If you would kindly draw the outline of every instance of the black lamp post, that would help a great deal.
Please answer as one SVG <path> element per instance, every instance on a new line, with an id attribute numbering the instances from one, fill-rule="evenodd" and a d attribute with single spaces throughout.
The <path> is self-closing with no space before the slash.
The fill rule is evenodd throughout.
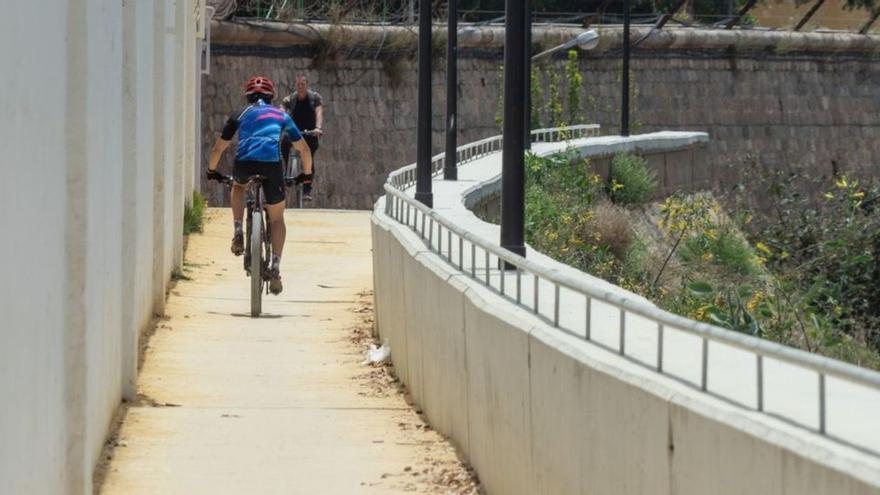
<path id="1" fill-rule="evenodd" d="M 630 0 L 623 0 L 624 17 L 623 30 L 623 53 L 621 111 L 621 127 L 620 132 L 621 136 L 630 136 L 629 110 L 630 78 L 629 64 L 630 62 Z"/>
<path id="2" fill-rule="evenodd" d="M 524 169 L 525 113 L 526 89 L 525 72 L 522 67 L 526 54 L 525 36 L 526 26 L 526 9 L 525 0 L 506 0 L 505 40 L 504 57 L 504 108 L 502 164 L 501 227 L 500 239 L 502 247 L 525 257 L 524 232 Z"/>
<path id="3" fill-rule="evenodd" d="M 457 8 L 457 0 L 449 0 L 448 11 L 447 49 L 446 112 L 446 145 L 444 167 L 444 180 L 457 180 L 457 165 L 456 158 L 457 136 Z"/>
<path id="4" fill-rule="evenodd" d="M 431 96 L 431 47 L 431 39 L 432 9 L 430 0 L 419 0 L 419 22 L 418 89 L 417 164 L 416 199 L 431 208 L 433 204 L 433 199 L 431 177 L 431 119 L 432 113 Z"/>
<path id="5" fill-rule="evenodd" d="M 532 37 L 531 28 L 531 0 L 524 0 L 525 19 L 524 22 L 525 26 L 524 31 L 525 41 L 524 39 L 525 49 L 523 65 L 526 83 L 524 117 L 525 122 L 524 129 L 524 148 L 527 150 L 531 149 L 531 123 L 532 111 L 531 107 L 532 103 L 531 98 L 531 64 L 532 60 L 531 53 L 531 41 Z"/>

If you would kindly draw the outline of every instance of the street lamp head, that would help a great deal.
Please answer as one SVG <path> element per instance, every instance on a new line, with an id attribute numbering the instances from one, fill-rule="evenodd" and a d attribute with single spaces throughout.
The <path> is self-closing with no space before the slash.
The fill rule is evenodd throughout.
<path id="1" fill-rule="evenodd" d="M 576 37 L 564 43 L 533 56 L 531 61 L 536 61 L 544 57 L 548 56 L 561 50 L 567 50 L 576 46 L 584 50 L 593 50 L 599 43 L 599 34 L 594 30 L 590 30 L 582 33 Z"/>
<path id="2" fill-rule="evenodd" d="M 583 50 L 591 50 L 597 47 L 599 43 L 599 37 L 598 33 L 594 30 L 589 30 L 580 34 L 573 40 L 575 45 L 576 45 Z"/>

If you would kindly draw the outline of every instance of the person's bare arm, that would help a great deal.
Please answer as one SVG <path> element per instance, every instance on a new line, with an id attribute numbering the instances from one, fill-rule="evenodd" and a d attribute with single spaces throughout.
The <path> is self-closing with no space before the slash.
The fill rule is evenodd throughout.
<path id="1" fill-rule="evenodd" d="M 320 137 L 323 133 L 323 105 L 318 105 L 315 110 L 316 114 L 316 127 L 315 131 Z"/>
<path id="2" fill-rule="evenodd" d="M 215 171 L 223 154 L 230 144 L 230 141 L 218 138 L 213 147 L 211 153 L 209 161 L 209 170 Z"/>
<path id="3" fill-rule="evenodd" d="M 294 148 L 299 152 L 302 158 L 303 162 L 303 173 L 307 175 L 312 175 L 312 157 L 310 149 L 303 138 L 293 143 Z"/>

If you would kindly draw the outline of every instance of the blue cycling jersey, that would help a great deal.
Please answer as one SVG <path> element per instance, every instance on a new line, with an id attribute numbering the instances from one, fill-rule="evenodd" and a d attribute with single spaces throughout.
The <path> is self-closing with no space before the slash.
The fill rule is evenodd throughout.
<path id="1" fill-rule="evenodd" d="M 236 161 L 281 162 L 281 142 L 283 133 L 286 133 L 292 142 L 299 141 L 302 137 L 301 133 L 291 118 L 287 113 L 260 100 L 246 108 L 237 115 L 230 116 L 220 137 L 225 140 L 231 140 L 237 130 L 239 134 L 239 141 L 236 154 Z"/>

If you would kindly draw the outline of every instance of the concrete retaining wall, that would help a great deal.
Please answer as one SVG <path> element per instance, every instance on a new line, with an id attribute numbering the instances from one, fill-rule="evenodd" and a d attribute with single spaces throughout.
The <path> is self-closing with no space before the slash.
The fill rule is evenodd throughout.
<path id="1" fill-rule="evenodd" d="M 194 143 L 195 127 L 186 128 L 181 107 L 194 108 L 195 51 L 183 53 L 184 39 L 195 43 L 194 1 L 190 0 L 39 0 L 17 3 L 0 17 L 0 65 L 6 68 L 0 102 L 5 117 L 0 125 L 4 154 L 0 204 L 4 213 L 0 226 L 4 241 L 0 245 L 0 397 L 0 494 L 76 494 L 92 492 L 92 475 L 114 411 L 124 395 L 133 397 L 140 335 L 161 308 L 171 271 L 181 262 L 183 206 L 189 201 L 194 166 L 183 148 Z M 189 90 L 182 83 L 189 76 Z"/>
<path id="2" fill-rule="evenodd" d="M 436 430 L 451 438 L 472 464 L 489 494 L 755 494 L 880 494 L 880 460 L 785 423 L 720 401 L 555 329 L 459 273 L 426 248 L 423 240 L 384 214 L 384 199 L 379 199 L 372 217 L 373 253 L 377 326 L 381 338 L 390 340 L 395 370 Z"/>

